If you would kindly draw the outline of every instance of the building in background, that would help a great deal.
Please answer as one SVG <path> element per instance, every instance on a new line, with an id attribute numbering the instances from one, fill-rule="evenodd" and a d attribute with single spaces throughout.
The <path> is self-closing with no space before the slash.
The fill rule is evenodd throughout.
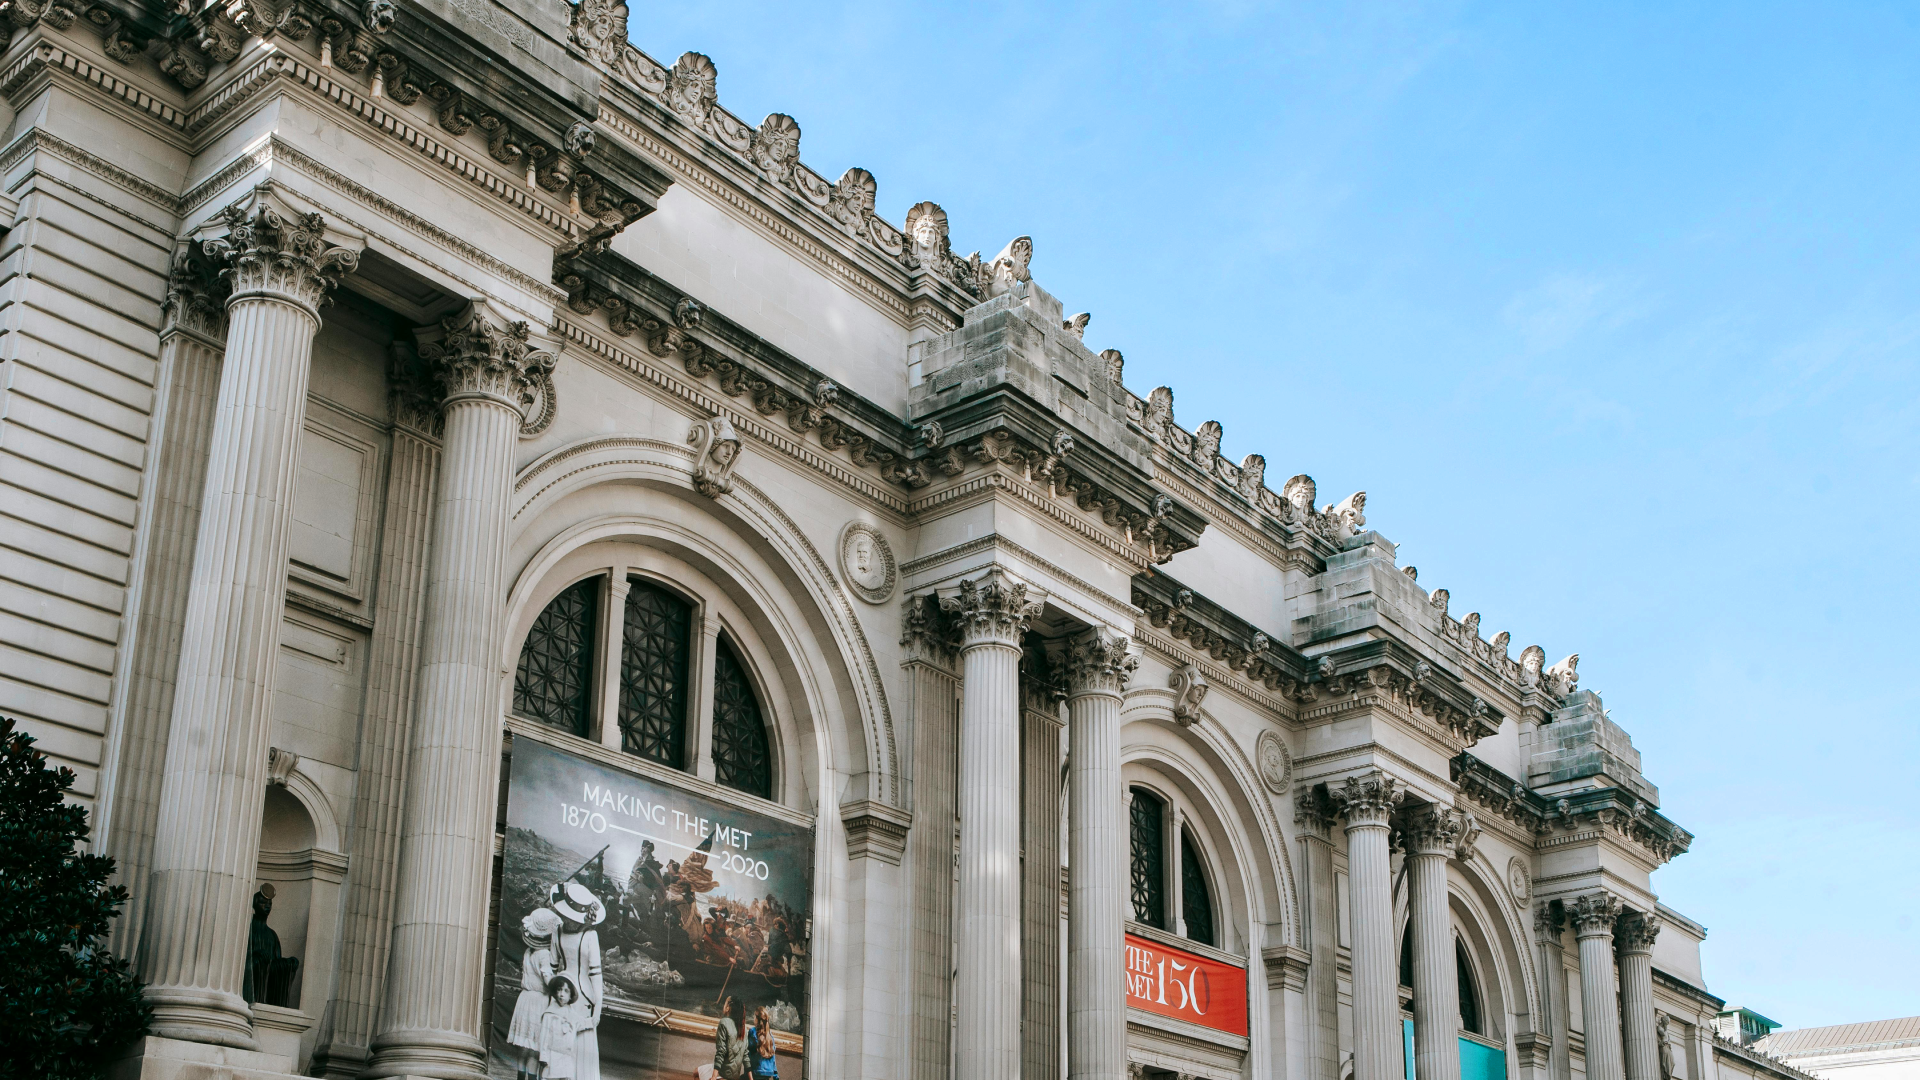
<path id="1" fill-rule="evenodd" d="M 1757 1042 L 1755 1047 L 1824 1080 L 1915 1080 L 1920 1077 L 1920 1016 L 1879 1021 L 1776 1031 Z"/>
<path id="2" fill-rule="evenodd" d="M 874 176 L 809 168 L 793 117 L 743 120 L 720 105 L 714 63 L 695 52 L 663 64 L 627 43 L 627 8 L 611 0 L 14 1 L 6 6 L 5 307 L 0 354 L 0 705 L 69 767 L 133 898 L 112 945 L 138 964 L 156 1019 L 127 1076 L 505 1077 L 570 1064 L 574 1078 L 692 1076 L 752 1025 L 789 1076 L 994 1080 L 1055 1075 L 1392 1080 L 1710 1080 L 1803 1075 L 1717 1034 L 1694 922 L 1660 904 L 1653 873 L 1692 843 L 1570 655 L 1556 662 L 1418 582 L 1355 494 L 1324 498 L 1310 477 L 1220 456 L 1221 425 L 1177 419 L 1172 389 L 1129 390 L 1122 360 L 1034 279 L 1031 239 L 961 257 L 941 207 L 921 201 L 897 225 L 876 213 Z M 1548 517 L 1565 511 L 1546 490 L 1518 497 Z M 1276 406 L 1313 399 L 1275 383 Z"/>

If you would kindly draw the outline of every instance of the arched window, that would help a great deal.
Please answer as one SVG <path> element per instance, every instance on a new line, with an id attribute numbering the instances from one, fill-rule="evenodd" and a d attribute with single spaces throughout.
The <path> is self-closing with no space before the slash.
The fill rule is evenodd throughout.
<path id="1" fill-rule="evenodd" d="M 1404 929 L 1399 954 L 1399 984 L 1410 989 L 1413 985 L 1412 932 L 1410 921 Z"/>
<path id="2" fill-rule="evenodd" d="M 602 579 L 596 576 L 574 584 L 558 594 L 536 618 L 521 651 L 515 675 L 513 710 L 520 715 L 582 737 L 590 731 L 592 715 L 592 690 L 598 605 Z"/>
<path id="3" fill-rule="evenodd" d="M 1183 830 L 1181 835 L 1182 913 L 1187 937 L 1202 944 L 1215 945 L 1213 906 L 1204 866 L 1199 857 L 1190 834 Z"/>
<path id="4" fill-rule="evenodd" d="M 1164 827 L 1165 803 L 1145 788 L 1134 787 L 1132 791 L 1130 816 L 1131 868 L 1131 892 L 1134 917 L 1138 922 L 1160 929 L 1167 929 L 1165 896 L 1166 886 L 1165 831 Z"/>
<path id="5" fill-rule="evenodd" d="M 716 643 L 712 751 L 716 780 L 721 784 L 769 799 L 772 792 L 772 764 L 768 733 L 759 702 L 744 667 L 724 636 Z"/>
<path id="6" fill-rule="evenodd" d="M 686 768 L 686 719 L 692 609 L 689 603 L 642 578 L 631 578 L 625 606 L 621 651 L 621 683 L 617 718 L 623 751 L 676 768 Z"/>
<path id="7" fill-rule="evenodd" d="M 1460 1012 L 1460 1026 L 1462 1030 L 1477 1035 L 1485 1035 L 1482 1025 L 1480 999 L 1470 960 L 1462 942 L 1456 939 L 1456 966 Z"/>
<path id="8" fill-rule="evenodd" d="M 757 680 L 751 665 L 756 639 L 741 636 L 742 614 L 693 570 L 690 586 L 632 572 L 638 562 L 615 563 L 611 570 L 570 584 L 547 603 L 530 625 L 517 664 L 511 710 L 515 715 L 677 770 L 709 776 L 722 785 L 769 800 L 779 797 L 775 747 L 777 711 L 761 693 L 779 693 L 777 675 L 769 685 Z M 711 724 L 695 725 L 694 705 L 711 701 Z M 694 732 L 704 731 L 704 744 L 694 745 Z"/>

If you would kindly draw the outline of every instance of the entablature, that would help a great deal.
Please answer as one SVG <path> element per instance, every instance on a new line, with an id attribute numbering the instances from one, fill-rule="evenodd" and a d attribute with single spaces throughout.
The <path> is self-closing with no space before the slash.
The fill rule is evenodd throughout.
<path id="1" fill-rule="evenodd" d="M 1452 778 L 1462 795 L 1489 813 L 1516 824 L 1540 839 L 1590 828 L 1633 844 L 1650 856 L 1656 867 L 1687 851 L 1694 836 L 1629 792 L 1610 787 L 1595 788 L 1554 798 L 1542 795 L 1463 750 L 1451 763 Z"/>

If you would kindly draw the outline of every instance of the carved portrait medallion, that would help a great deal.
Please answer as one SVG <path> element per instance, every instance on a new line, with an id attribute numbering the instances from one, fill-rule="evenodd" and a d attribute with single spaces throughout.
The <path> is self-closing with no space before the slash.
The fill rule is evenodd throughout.
<path id="1" fill-rule="evenodd" d="M 1257 766 L 1263 781 L 1273 794 L 1286 795 L 1289 790 L 1293 765 L 1290 754 L 1280 736 L 1272 730 L 1262 731 L 1257 741 L 1256 748 Z"/>
<path id="2" fill-rule="evenodd" d="M 895 560 L 885 539 L 871 524 L 855 520 L 845 527 L 841 535 L 839 550 L 842 575 L 849 586 L 862 600 L 872 604 L 883 604 L 893 597 L 897 578 Z"/>
<path id="3" fill-rule="evenodd" d="M 1515 857 L 1510 862 L 1508 869 L 1508 878 L 1511 891 L 1517 901 L 1524 902 L 1528 899 L 1530 892 L 1530 876 L 1527 866 L 1522 859 Z"/>

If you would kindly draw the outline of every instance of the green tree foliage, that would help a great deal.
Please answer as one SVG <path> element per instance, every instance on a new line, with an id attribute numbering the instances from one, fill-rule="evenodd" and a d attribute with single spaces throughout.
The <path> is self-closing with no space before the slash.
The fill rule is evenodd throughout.
<path id="1" fill-rule="evenodd" d="M 0 717 L 0 1033 L 0 1075 L 61 1080 L 99 1077 L 117 1053 L 146 1031 L 150 1014 L 125 960 L 113 955 L 101 940 L 128 894 L 124 886 L 106 886 L 114 860 L 80 851 L 89 831 L 86 810 L 63 800 L 76 778 L 70 770 L 49 768 L 43 755 L 32 749 L 33 738 L 16 730 L 14 719 Z"/>

